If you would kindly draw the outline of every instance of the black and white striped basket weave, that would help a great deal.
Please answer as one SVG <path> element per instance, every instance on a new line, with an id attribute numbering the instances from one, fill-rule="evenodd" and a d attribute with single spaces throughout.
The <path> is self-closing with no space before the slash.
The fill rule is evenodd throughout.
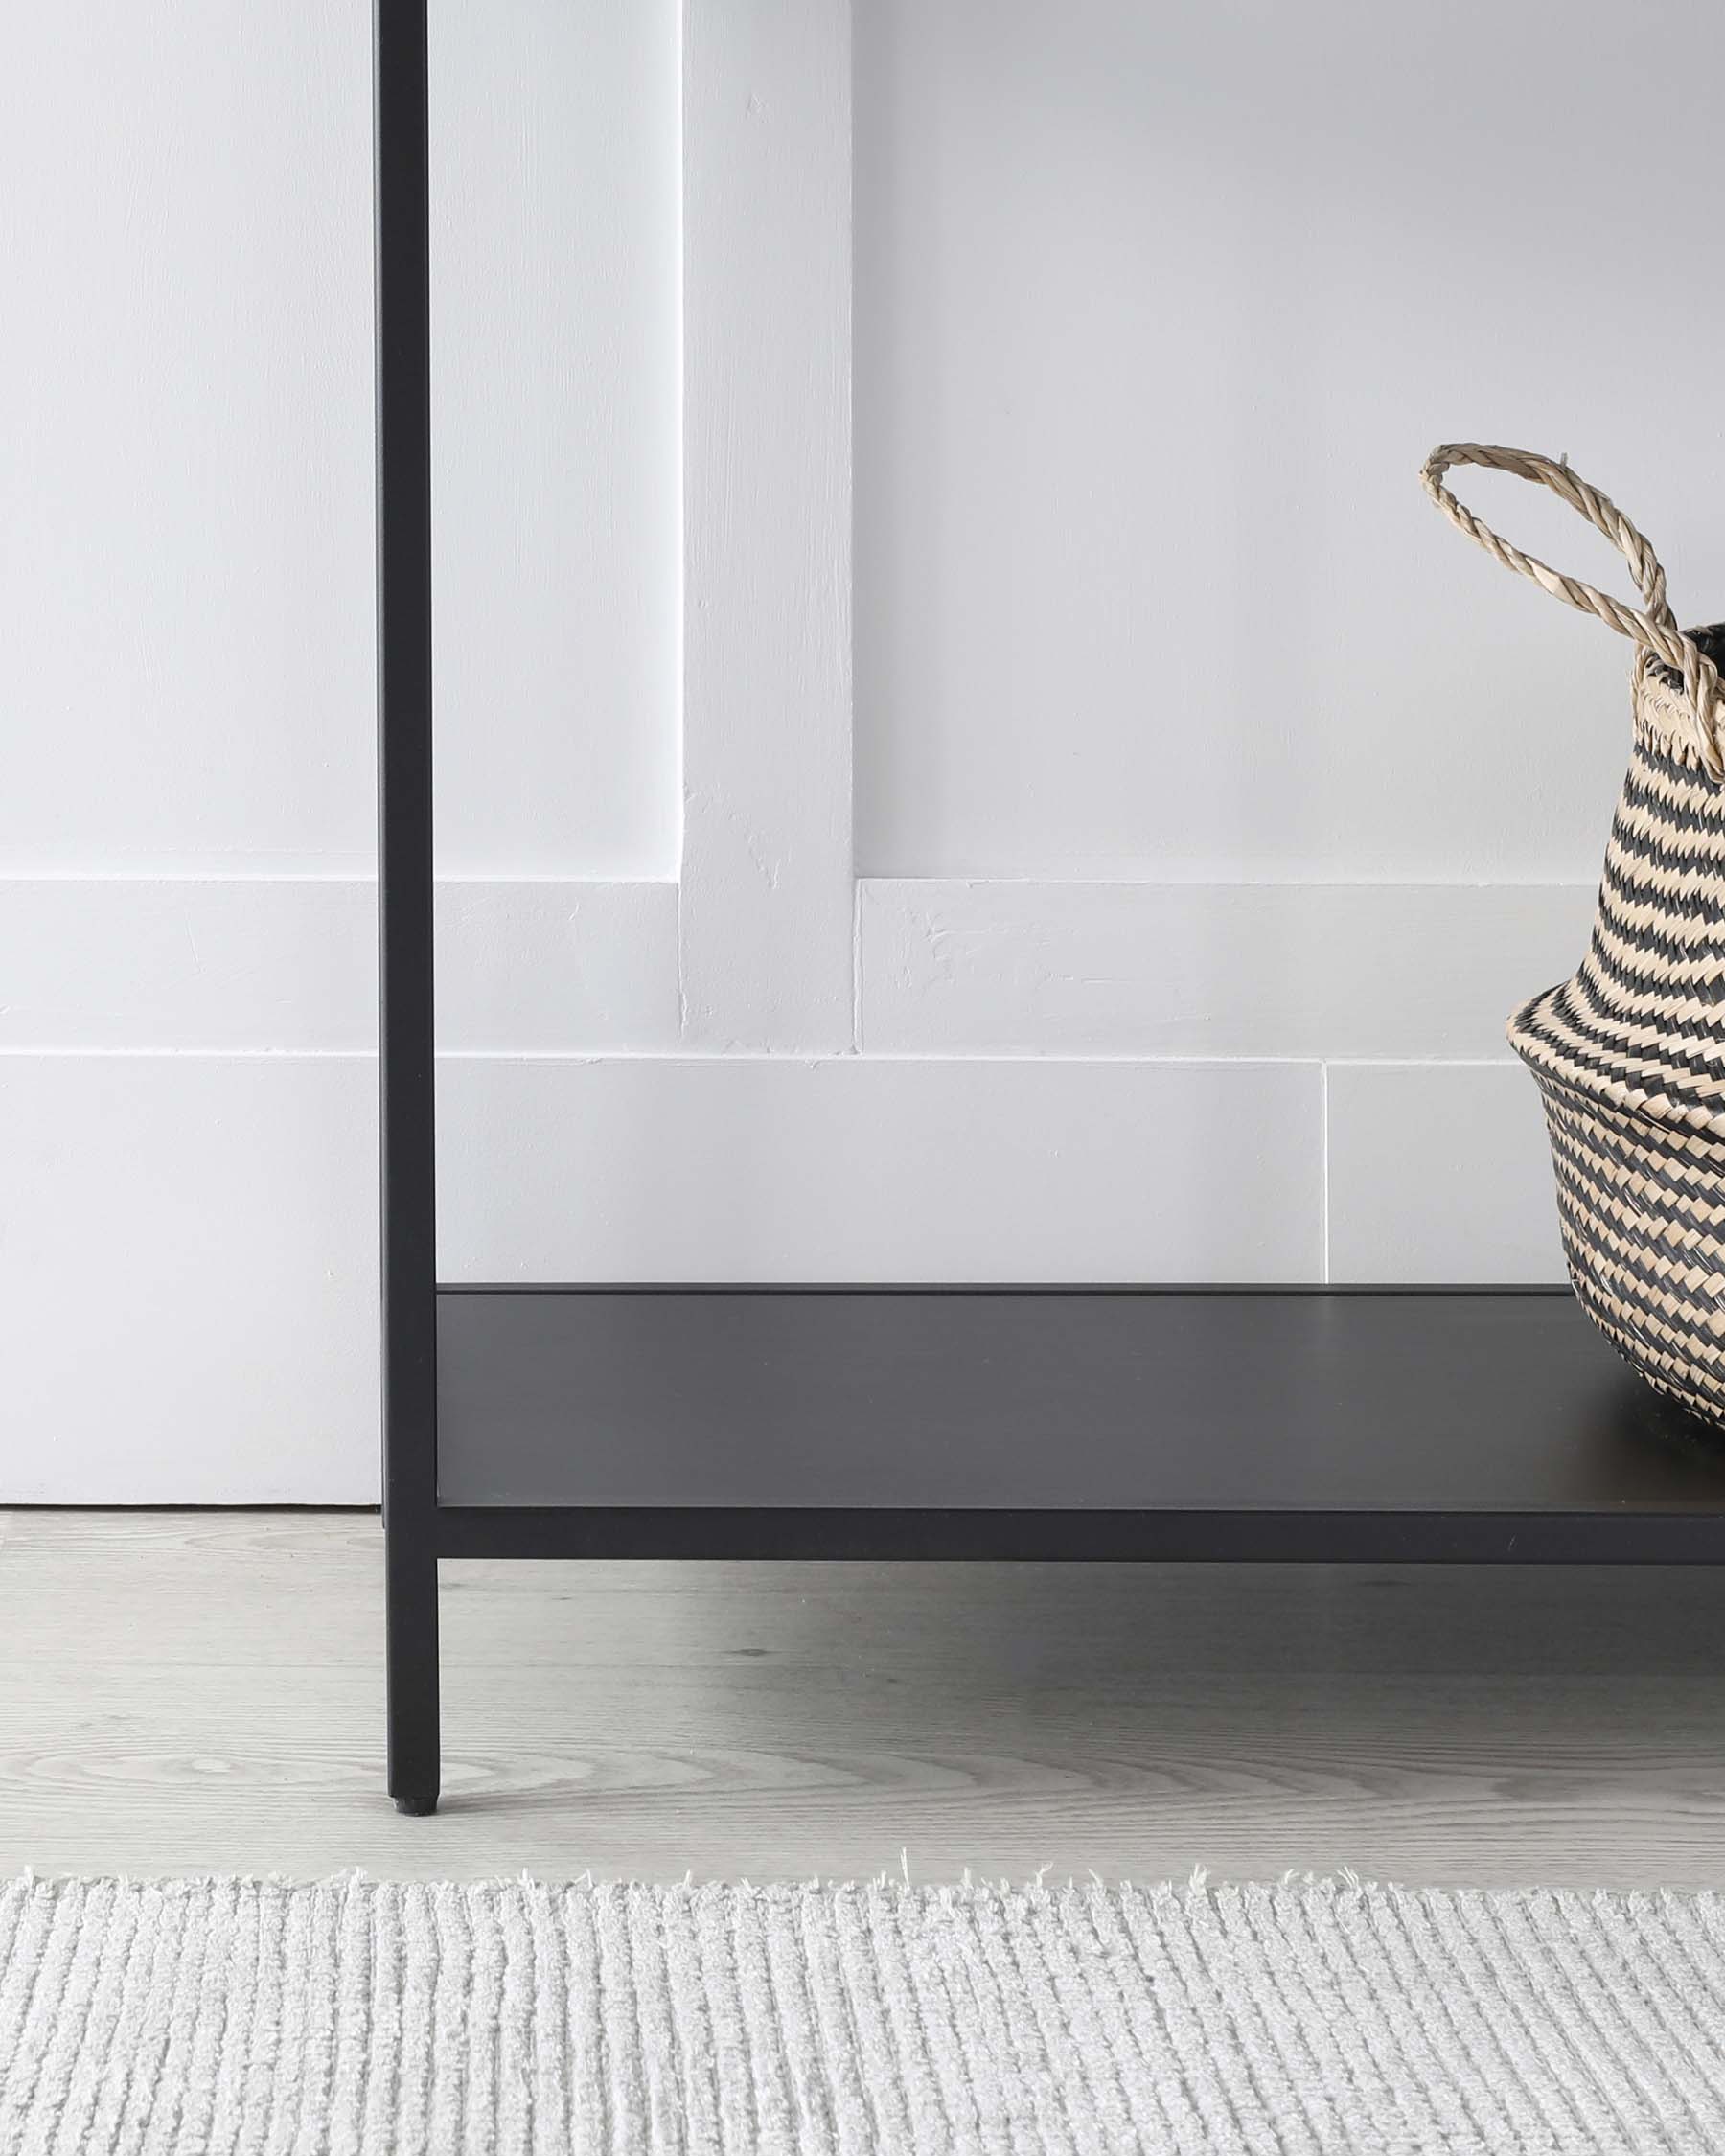
<path id="1" fill-rule="evenodd" d="M 1725 659 L 1725 625 L 1681 631 L 1667 602 L 1664 572 L 1646 540 L 1612 503 L 1560 464 L 1522 451 L 1472 444 L 1437 448 L 1421 472 L 1427 491 L 1455 524 L 1501 562 L 1635 640 L 1633 752 L 1608 844 L 1591 945 L 1576 973 L 1514 1013 L 1507 1037 L 1541 1087 L 1554 1159 L 1562 1237 L 1571 1276 L 1581 1303 L 1628 1361 L 1652 1384 L 1715 1422 L 1725 1424 L 1725 796 L 1724 722 L 1718 667 Z M 1645 605 L 1639 612 L 1522 553 L 1491 532 L 1442 485 L 1443 473 L 1456 465 L 1482 465 L 1550 486 L 1623 552 Z"/>

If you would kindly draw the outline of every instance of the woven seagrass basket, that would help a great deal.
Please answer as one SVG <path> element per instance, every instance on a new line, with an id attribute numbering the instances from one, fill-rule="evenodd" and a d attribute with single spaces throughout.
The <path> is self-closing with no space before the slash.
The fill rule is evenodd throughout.
<path id="1" fill-rule="evenodd" d="M 1607 846 L 1592 944 L 1574 976 L 1529 1001 L 1509 1021 L 1508 1040 L 1540 1085 L 1553 1154 L 1562 1237 L 1571 1277 L 1581 1303 L 1630 1364 L 1656 1387 L 1716 1423 L 1725 1424 L 1725 799 L 1720 663 L 1725 661 L 1725 624 L 1683 632 L 1667 603 L 1665 574 L 1648 542 L 1606 497 L 1559 463 L 1519 450 L 1470 444 L 1437 448 L 1421 472 L 1426 491 L 1456 525 L 1501 562 L 1634 640 L 1632 756 Z M 1484 466 L 1549 486 L 1622 550 L 1645 605 L 1639 612 L 1518 551 L 1479 520 L 1441 483 L 1456 465 Z"/>

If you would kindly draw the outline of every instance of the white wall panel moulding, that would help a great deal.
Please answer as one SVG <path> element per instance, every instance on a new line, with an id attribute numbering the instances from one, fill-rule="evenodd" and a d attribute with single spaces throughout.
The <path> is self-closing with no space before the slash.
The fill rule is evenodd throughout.
<path id="1" fill-rule="evenodd" d="M 542 1052 L 660 1051 L 677 1047 L 679 1039 L 677 975 L 678 888 L 673 883 L 472 882 L 439 885 L 437 913 L 437 1031 L 440 1046 L 449 1052 L 528 1046 Z"/>
<path id="2" fill-rule="evenodd" d="M 1506 1057 L 1501 1022 L 1512 1005 L 1570 970 L 1588 934 L 1593 892 L 1584 886 L 1181 886 L 866 881 L 856 891 L 862 1048 L 871 1054 L 1185 1057 Z M 375 1044 L 375 884 L 360 879 L 0 879 L 0 1049 L 363 1051 Z M 439 1036 L 445 1048 L 507 1053 L 672 1052 L 682 1046 L 728 1049 L 678 1025 L 678 888 L 673 883 L 545 880 L 450 881 L 439 888 Z"/>
<path id="3" fill-rule="evenodd" d="M 376 882 L 357 879 L 0 879 L 0 1049 L 368 1052 L 376 1047 Z M 438 1021 L 440 1043 L 449 1049 L 663 1050 L 678 1045 L 676 884 L 511 880 L 439 884 Z"/>
<path id="4" fill-rule="evenodd" d="M 440 1264 L 446 1278 L 675 1280 L 1287 1280 L 1318 1277 L 1320 1267 L 1320 1069 L 1315 1066 L 733 1058 L 486 1062 L 453 1059 L 440 1070 Z"/>
<path id="5" fill-rule="evenodd" d="M 1336 1282 L 1559 1282 L 1565 1277 L 1549 1146 L 1537 1089 L 1526 1069 L 1514 1061 L 1507 1065 L 1340 1065 L 1327 1070 L 1328 1276 Z"/>
<path id="6" fill-rule="evenodd" d="M 1214 885 L 868 879 L 858 885 L 862 1047 L 877 1053 L 1323 1057 L 1508 1058 L 1503 1027 L 1512 1008 L 1571 971 L 1591 931 L 1592 885 Z"/>

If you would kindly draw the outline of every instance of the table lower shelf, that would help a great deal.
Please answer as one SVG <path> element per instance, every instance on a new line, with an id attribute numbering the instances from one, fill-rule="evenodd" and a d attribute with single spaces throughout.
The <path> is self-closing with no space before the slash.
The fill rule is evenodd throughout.
<path id="1" fill-rule="evenodd" d="M 1564 1291 L 444 1288 L 439 1293 L 439 1552 L 464 1554 L 1715 1561 L 1725 1557 L 1725 1439 L 1658 1396 L 1622 1365 Z"/>

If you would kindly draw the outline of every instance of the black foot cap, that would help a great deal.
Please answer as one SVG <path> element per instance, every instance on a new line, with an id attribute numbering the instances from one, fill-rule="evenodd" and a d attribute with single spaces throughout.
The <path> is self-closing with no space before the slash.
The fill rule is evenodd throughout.
<path id="1" fill-rule="evenodd" d="M 434 1793 L 429 1795 L 397 1795 L 394 1800 L 397 1811 L 406 1816 L 419 1817 L 430 1816 L 436 1812 L 438 1798 Z"/>

